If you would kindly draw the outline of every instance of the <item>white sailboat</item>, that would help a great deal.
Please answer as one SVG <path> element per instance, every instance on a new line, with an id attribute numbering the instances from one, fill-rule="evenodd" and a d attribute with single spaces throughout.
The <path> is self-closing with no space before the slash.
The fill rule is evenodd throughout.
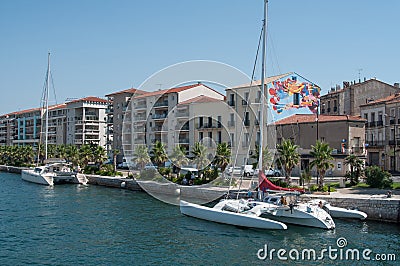
<path id="1" fill-rule="evenodd" d="M 82 174 L 71 171 L 69 165 L 64 162 L 56 161 L 58 162 L 48 163 L 43 166 L 37 166 L 32 169 L 22 170 L 21 174 L 21 178 L 26 181 L 38 184 L 52 186 L 56 183 L 62 183 L 66 182 L 75 183 L 80 183 L 85 184 L 87 181 L 86 177 Z M 48 153 L 48 121 L 49 117 L 48 114 L 49 106 L 48 101 L 49 95 L 50 73 L 50 53 L 48 53 L 48 62 L 44 92 L 43 97 L 43 108 L 42 119 L 45 123 L 45 134 L 44 138 L 45 142 L 45 162 L 47 161 Z"/>
<path id="2" fill-rule="evenodd" d="M 283 223 L 266 218 L 259 217 L 262 214 L 261 207 L 257 207 L 247 208 L 247 201 L 233 200 L 223 200 L 212 208 L 180 200 L 180 210 L 182 214 L 193 217 L 205 220 L 242 227 L 266 229 L 287 229 L 287 226 Z M 262 81 L 264 82 L 265 63 L 266 31 L 266 24 L 268 0 L 264 0 L 264 10 L 263 33 L 263 42 L 262 65 Z M 264 84 L 262 86 L 264 89 Z"/>

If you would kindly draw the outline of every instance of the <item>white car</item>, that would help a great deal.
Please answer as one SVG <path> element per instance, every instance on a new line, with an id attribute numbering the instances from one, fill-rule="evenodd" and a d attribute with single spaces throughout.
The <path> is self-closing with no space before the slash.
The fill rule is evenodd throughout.
<path id="1" fill-rule="evenodd" d="M 243 165 L 241 168 L 241 175 L 245 177 L 248 176 L 250 176 L 254 175 L 254 170 L 252 165 Z"/>
<path id="2" fill-rule="evenodd" d="M 273 176 L 277 177 L 282 176 L 282 175 L 279 169 L 273 169 L 269 168 L 271 169 L 265 170 L 265 175 L 268 176 Z M 258 175 L 259 169 L 255 169 L 254 174 L 254 175 Z"/>
<path id="3" fill-rule="evenodd" d="M 241 175 L 241 167 L 229 167 L 224 171 L 229 175 Z"/>

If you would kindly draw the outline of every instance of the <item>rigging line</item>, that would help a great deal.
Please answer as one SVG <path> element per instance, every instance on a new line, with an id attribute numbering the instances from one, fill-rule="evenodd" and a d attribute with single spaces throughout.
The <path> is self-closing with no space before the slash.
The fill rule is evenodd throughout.
<path id="1" fill-rule="evenodd" d="M 320 86 L 309 80 L 302 76 L 296 72 L 292 72 L 303 79 L 308 82 L 312 84 L 313 85 L 320 87 Z"/>
<path id="2" fill-rule="evenodd" d="M 50 76 L 53 89 L 53 92 L 55 100 L 55 104 L 58 104 L 56 92 L 55 88 L 54 83 L 52 72 L 50 72 Z"/>
<path id="3" fill-rule="evenodd" d="M 255 57 L 253 69 L 250 84 L 250 89 L 253 85 L 253 82 L 258 58 L 259 50 L 261 45 L 263 30 L 264 32 L 264 23 L 263 21 L 257 49 L 256 53 L 256 57 Z M 237 163 L 239 148 L 239 147 L 242 137 L 244 125 L 243 120 L 242 123 L 241 130 L 240 132 L 236 150 L 235 157 L 232 168 L 232 172 L 230 182 L 230 186 L 233 178 L 233 172 L 234 168 Z M 238 186 L 239 190 L 240 190 L 242 182 L 242 178 L 240 179 L 239 188 Z M 244 111 L 246 113 L 248 106 L 247 104 Z M 229 193 L 229 189 L 228 187 L 228 192 L 226 197 L 228 197 Z M 237 199 L 239 196 L 239 194 L 237 194 Z M 248 149 L 247 153 L 247 155 L 249 151 Z M 230 141 L 233 143 L 233 140 Z"/>
<path id="4" fill-rule="evenodd" d="M 270 49 L 270 53 L 271 57 L 275 56 L 275 58 L 278 70 L 278 73 L 281 74 L 281 70 L 278 59 L 276 54 L 276 50 L 274 44 L 271 33 L 269 32 L 267 32 L 267 38 L 268 36 L 270 41 L 271 47 L 273 49 Z"/>

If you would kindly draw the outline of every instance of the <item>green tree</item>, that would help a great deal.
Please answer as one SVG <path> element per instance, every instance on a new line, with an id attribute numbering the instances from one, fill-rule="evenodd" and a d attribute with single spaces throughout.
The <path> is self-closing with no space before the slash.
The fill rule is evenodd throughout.
<path id="1" fill-rule="evenodd" d="M 158 141 L 156 141 L 153 147 L 152 152 L 153 153 L 152 160 L 154 162 L 160 167 L 161 166 L 168 160 L 168 157 L 165 150 L 165 146 L 162 142 Z"/>
<path id="2" fill-rule="evenodd" d="M 231 159 L 231 150 L 228 145 L 227 143 L 221 143 L 217 145 L 217 149 L 216 154 L 214 160 L 214 164 L 217 165 L 218 168 L 221 168 L 221 172 L 224 172 L 228 164 L 230 163 Z"/>
<path id="3" fill-rule="evenodd" d="M 183 146 L 178 145 L 176 146 L 175 146 L 171 155 L 170 158 L 172 162 L 177 168 L 177 175 L 179 179 L 181 167 L 187 164 L 189 160 L 188 159 L 185 154 L 185 150 Z"/>
<path id="4" fill-rule="evenodd" d="M 210 160 L 207 157 L 207 149 L 204 145 L 199 142 L 196 142 L 193 148 L 192 153 L 194 156 L 194 161 L 200 171 L 210 164 Z"/>
<path id="5" fill-rule="evenodd" d="M 147 146 L 143 144 L 140 144 L 135 147 L 132 161 L 139 165 L 141 170 L 143 170 L 145 165 L 150 162 L 150 155 L 149 157 Z"/>
<path id="6" fill-rule="evenodd" d="M 293 143 L 290 139 L 284 139 L 282 143 L 283 144 L 281 144 L 277 146 L 278 156 L 278 164 L 282 166 L 285 171 L 285 175 L 286 181 L 289 185 L 291 181 L 291 173 L 294 167 L 299 163 L 300 157 L 300 156 L 297 150 L 298 146 Z"/>
<path id="7" fill-rule="evenodd" d="M 94 161 L 93 151 L 91 146 L 88 144 L 83 144 L 79 149 L 79 161 L 82 168 L 85 168 L 89 163 Z"/>
<path id="8" fill-rule="evenodd" d="M 322 190 L 324 183 L 324 178 L 327 170 L 334 167 L 334 164 L 330 161 L 334 160 L 331 154 L 333 149 L 329 147 L 329 145 L 328 144 L 323 142 L 317 141 L 315 147 L 314 145 L 310 146 L 312 147 L 312 152 L 311 150 L 310 155 L 314 157 L 314 160 L 310 163 L 310 167 L 316 167 L 318 173 L 319 179 L 319 190 Z"/>
<path id="9" fill-rule="evenodd" d="M 393 182 L 393 180 L 389 177 L 392 177 L 390 173 L 381 169 L 380 167 L 376 166 L 369 166 L 371 167 L 367 167 L 365 171 L 366 181 L 367 184 L 374 188 L 390 188 Z"/>
<path id="10" fill-rule="evenodd" d="M 74 145 L 68 144 L 70 145 L 66 145 L 65 148 L 66 158 L 68 158 L 67 162 L 71 162 L 74 168 L 78 168 L 81 166 L 80 161 L 80 156 L 78 147 Z"/>
<path id="11" fill-rule="evenodd" d="M 94 163 L 98 165 L 100 169 L 103 164 L 107 159 L 107 156 L 105 148 L 101 146 L 94 146 L 92 149 L 93 155 L 93 159 Z"/>
<path id="12" fill-rule="evenodd" d="M 351 154 L 345 158 L 345 165 L 349 165 L 350 167 L 350 173 L 347 173 L 346 176 L 347 176 L 351 179 L 350 180 L 351 185 L 355 185 L 359 183 L 359 178 L 361 177 L 363 170 L 364 163 L 363 162 L 360 158 L 353 154 Z"/>
<path id="13" fill-rule="evenodd" d="M 273 155 L 270 151 L 267 146 L 263 148 L 262 168 L 261 171 L 264 171 L 272 166 L 273 160 Z M 255 163 L 254 168 L 256 167 L 259 158 L 259 146 L 257 145 L 255 149 L 255 153 L 251 156 L 251 158 L 257 161 L 257 163 Z"/>

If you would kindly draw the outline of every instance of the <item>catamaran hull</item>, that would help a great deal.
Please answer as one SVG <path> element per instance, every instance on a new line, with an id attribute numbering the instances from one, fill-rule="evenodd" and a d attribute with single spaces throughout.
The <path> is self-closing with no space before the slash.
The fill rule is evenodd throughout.
<path id="1" fill-rule="evenodd" d="M 325 206 L 325 207 L 330 215 L 335 218 L 357 219 L 363 220 L 367 218 L 367 214 L 363 212 L 356 210 L 351 210 L 343 208 L 331 206 L 329 205 L 330 206 Z"/>
<path id="2" fill-rule="evenodd" d="M 238 226 L 243 227 L 265 229 L 287 229 L 286 225 L 280 222 L 275 221 L 256 216 L 239 213 L 236 213 L 207 207 L 187 202 L 180 200 L 180 210 L 182 214 L 204 220 L 225 224 Z"/>
<path id="3" fill-rule="evenodd" d="M 44 175 L 36 172 L 33 170 L 23 170 L 21 173 L 21 178 L 26 181 L 38 184 L 46 185 L 51 186 L 53 185 L 53 176 L 48 175 Z"/>
<path id="4" fill-rule="evenodd" d="M 329 230 L 335 228 L 335 224 L 334 224 L 333 220 L 327 221 L 325 221 L 313 218 L 302 218 L 283 216 L 278 216 L 264 213 L 262 216 L 263 217 L 269 218 L 285 223 L 296 225 L 311 227 L 325 229 Z"/>

